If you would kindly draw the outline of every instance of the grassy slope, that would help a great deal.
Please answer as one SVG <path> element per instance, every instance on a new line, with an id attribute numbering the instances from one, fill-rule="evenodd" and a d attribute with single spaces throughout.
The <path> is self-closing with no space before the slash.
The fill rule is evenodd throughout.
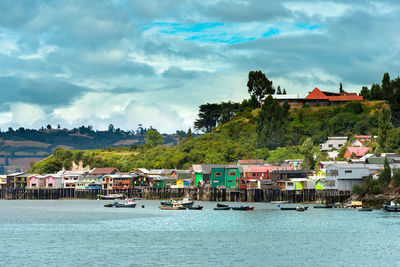
<path id="1" fill-rule="evenodd" d="M 256 136 L 255 129 L 257 117 L 259 110 L 241 112 L 230 121 L 217 127 L 211 132 L 199 137 L 187 139 L 177 146 L 168 147 L 160 146 L 149 149 L 142 147 L 132 150 L 124 147 L 112 149 L 111 151 L 95 150 L 60 150 L 53 155 L 33 165 L 31 172 L 39 173 L 52 172 L 58 170 L 63 166 L 67 168 L 71 165 L 72 161 L 78 162 L 82 160 L 84 164 L 92 167 L 116 167 L 121 171 L 130 171 L 140 167 L 150 168 L 177 168 L 181 169 L 188 168 L 193 164 L 212 163 L 216 164 L 233 163 L 238 159 L 249 158 L 264 158 L 268 162 L 279 162 L 285 159 L 299 159 L 303 157 L 297 145 L 304 136 L 311 136 L 315 144 L 323 141 L 329 135 L 376 134 L 377 116 L 384 103 L 374 102 L 376 103 L 364 103 L 362 112 L 356 112 L 348 107 L 324 107 L 292 109 L 289 119 L 288 136 L 288 146 L 271 152 L 266 149 L 256 149 L 255 144 Z M 299 113 L 303 113 L 302 124 L 299 120 Z"/>

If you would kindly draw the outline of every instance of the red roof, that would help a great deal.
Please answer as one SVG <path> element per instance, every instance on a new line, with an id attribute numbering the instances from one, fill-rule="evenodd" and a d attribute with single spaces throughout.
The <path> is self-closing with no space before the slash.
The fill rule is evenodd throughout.
<path id="1" fill-rule="evenodd" d="M 329 99 L 328 96 L 327 96 L 321 91 L 316 87 L 313 91 L 309 93 L 309 95 L 304 99 Z"/>
<path id="2" fill-rule="evenodd" d="M 351 155 L 354 153 L 357 157 L 361 157 L 365 155 L 366 153 L 367 152 L 371 150 L 371 148 L 367 147 L 347 147 L 347 149 L 346 149 L 349 153 Z"/>
<path id="3" fill-rule="evenodd" d="M 118 171 L 116 168 L 97 168 L 93 169 L 90 173 L 91 175 L 106 174 L 112 174 Z"/>
<path id="4" fill-rule="evenodd" d="M 318 89 L 319 88 L 313 88 L 315 89 L 311 92 L 309 94 L 305 99 L 312 100 L 320 100 L 339 101 L 362 101 L 364 97 L 360 96 L 359 96 L 355 93 L 341 93 L 338 95 L 334 95 L 331 93 L 327 92 L 325 93 Z M 333 95 L 328 95 L 327 96 L 326 94 L 331 94 Z"/>

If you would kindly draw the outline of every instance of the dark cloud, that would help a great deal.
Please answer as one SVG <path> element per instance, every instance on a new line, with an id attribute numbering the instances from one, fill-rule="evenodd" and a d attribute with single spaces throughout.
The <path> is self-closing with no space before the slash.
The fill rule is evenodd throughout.
<path id="1" fill-rule="evenodd" d="M 1 103 L 22 102 L 40 105 L 41 106 L 49 106 L 56 107 L 68 105 L 76 98 L 92 90 L 90 89 L 74 85 L 51 78 L 45 79 L 34 79 L 11 77 L 0 77 L 0 81 Z"/>

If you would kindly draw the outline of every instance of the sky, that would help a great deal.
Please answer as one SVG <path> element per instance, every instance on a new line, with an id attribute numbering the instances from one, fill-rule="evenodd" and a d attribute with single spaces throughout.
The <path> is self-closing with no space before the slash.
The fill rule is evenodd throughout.
<path id="1" fill-rule="evenodd" d="M 172 133 L 192 127 L 200 104 L 226 101 L 240 101 L 249 97 L 246 86 L 249 70 L 261 70 L 277 86 L 286 89 L 287 93 L 305 95 L 314 88 L 338 91 L 340 81 L 347 92 L 359 92 L 362 86 L 380 82 L 385 71 L 393 78 L 400 75 L 400 1 L 317 1 L 157 0 L 64 0 L 1 0 L 0 8 L 0 129 L 5 130 L 9 127 L 39 128 L 48 124 L 69 128 L 88 125 L 100 130 L 107 129 L 111 122 L 115 127 L 127 130 L 136 129 L 140 123 L 145 127 L 153 127 L 164 133 Z"/>

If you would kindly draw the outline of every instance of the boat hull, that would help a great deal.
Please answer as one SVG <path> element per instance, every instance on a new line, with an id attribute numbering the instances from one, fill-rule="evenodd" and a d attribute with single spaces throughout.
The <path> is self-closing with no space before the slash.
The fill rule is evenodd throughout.
<path id="1" fill-rule="evenodd" d="M 166 206 L 159 206 L 160 209 L 165 210 L 186 210 L 186 207 L 182 207 Z"/>
<path id="2" fill-rule="evenodd" d="M 244 206 L 246 207 L 232 207 L 232 210 L 243 210 L 241 211 L 250 210 L 254 210 L 254 207 Z"/>
<path id="3" fill-rule="evenodd" d="M 203 206 L 191 206 L 186 208 L 190 209 L 188 210 L 202 210 L 203 208 Z"/>
<path id="4" fill-rule="evenodd" d="M 229 210 L 232 208 L 228 207 L 218 207 L 214 208 L 214 210 Z"/>
<path id="5" fill-rule="evenodd" d="M 116 208 L 135 208 L 136 206 L 136 204 L 114 204 L 113 206 Z"/>
<path id="6" fill-rule="evenodd" d="M 314 206 L 313 208 L 319 209 L 317 208 L 324 209 L 333 208 L 333 206 L 331 205 L 328 205 L 324 206 Z"/>

